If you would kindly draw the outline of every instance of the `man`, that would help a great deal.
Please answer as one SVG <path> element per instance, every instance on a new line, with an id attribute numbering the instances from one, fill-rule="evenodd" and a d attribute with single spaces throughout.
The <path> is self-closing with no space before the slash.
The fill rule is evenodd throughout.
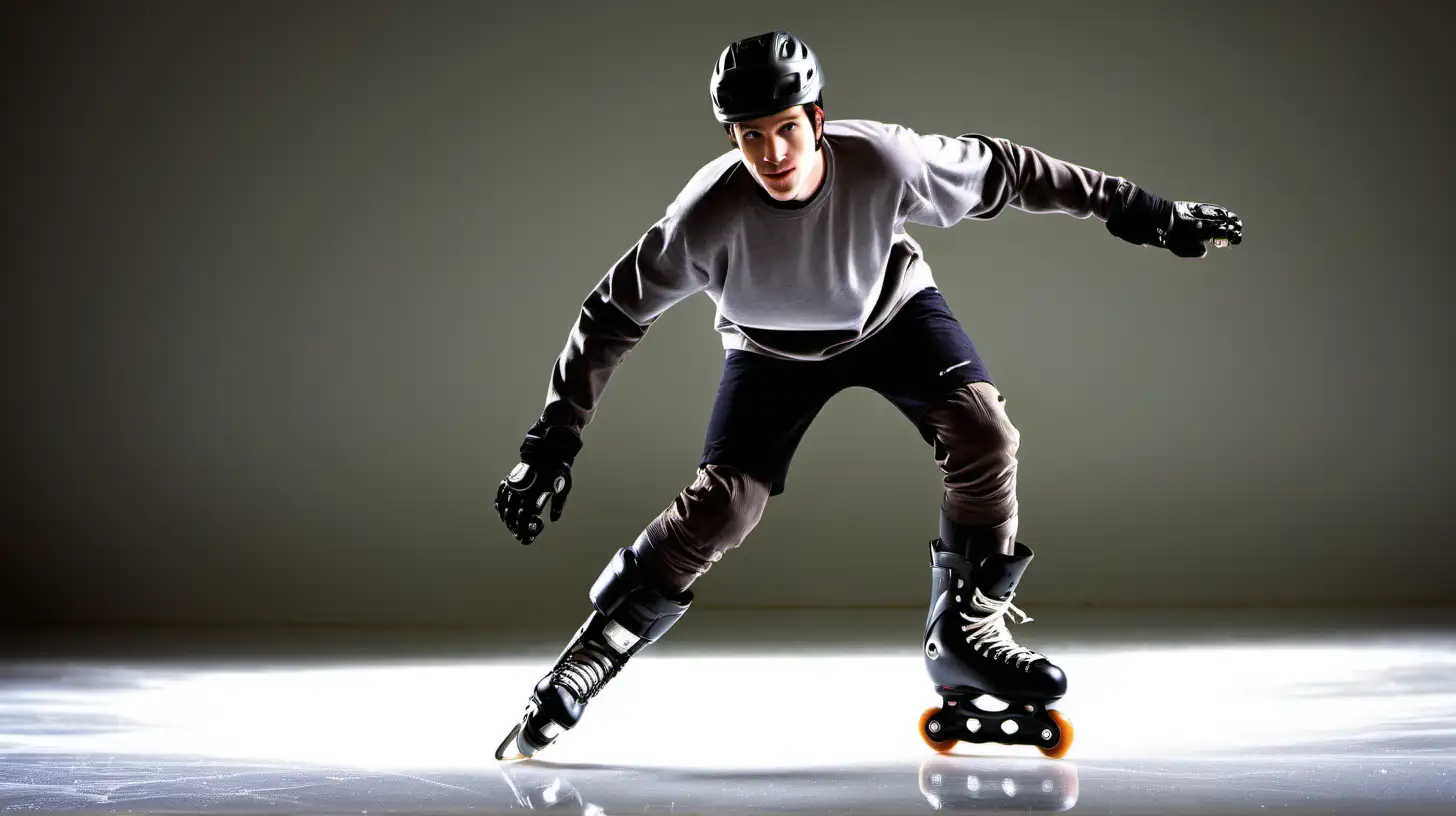
<path id="1" fill-rule="evenodd" d="M 1163 200 L 1118 177 L 1073 165 L 1003 139 L 970 134 L 954 138 L 921 135 L 903 127 L 864 120 L 824 121 L 823 72 L 811 49 L 781 29 L 728 45 L 714 67 L 710 94 L 734 149 L 702 167 L 655 223 L 591 291 L 552 373 L 545 408 L 522 444 L 521 459 L 497 490 L 496 510 L 517 539 L 528 545 L 543 531 L 542 511 L 558 521 L 571 485 L 570 469 L 613 370 L 668 307 L 701 290 L 714 300 L 726 361 L 696 477 L 629 547 L 618 551 L 589 592 L 593 611 L 530 696 L 525 715 L 497 750 L 497 759 L 532 756 L 579 722 L 586 704 L 640 650 L 658 639 L 688 610 L 693 598 L 689 586 L 757 525 L 769 498 L 784 492 L 789 461 L 809 424 L 833 394 L 854 385 L 884 394 L 920 431 L 944 474 L 936 540 L 931 541 L 932 597 L 924 646 L 926 668 L 948 708 L 922 717 L 922 736 L 938 750 L 962 740 L 1034 743 L 1051 756 L 1063 754 L 1072 734 L 1065 721 L 1044 706 L 1065 694 L 1066 678 L 1047 658 L 1014 643 L 1004 616 L 1022 613 L 1009 603 L 1033 552 L 1017 540 L 1016 453 L 1020 438 L 986 367 L 938 291 L 919 244 L 903 230 L 906 222 L 946 228 L 965 219 L 989 220 L 1006 208 L 1100 218 L 1115 237 L 1193 258 L 1205 256 L 1210 238 L 1221 246 L 1241 242 L 1242 222 L 1223 207 Z M 1022 704 L 995 715 L 970 704 L 982 693 Z M 1003 733 L 1002 721 L 1017 722 L 1016 735 Z"/>

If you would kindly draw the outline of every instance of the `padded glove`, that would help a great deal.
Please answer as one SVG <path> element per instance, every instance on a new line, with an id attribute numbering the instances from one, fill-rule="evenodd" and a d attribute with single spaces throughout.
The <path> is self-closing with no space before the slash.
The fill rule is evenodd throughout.
<path id="1" fill-rule="evenodd" d="M 504 524 L 522 544 L 530 545 L 545 527 L 540 516 L 550 502 L 550 518 L 553 523 L 559 520 L 572 485 L 571 467 L 582 446 L 580 438 L 567 427 L 538 425 L 530 431 L 521 447 L 521 460 L 499 484 L 494 507 Z"/>
<path id="2" fill-rule="evenodd" d="M 1137 188 L 1129 183 L 1119 189 L 1107 222 L 1107 228 L 1110 233 L 1133 244 L 1164 248 L 1183 258 L 1201 258 L 1207 254 L 1207 244 L 1211 239 L 1217 247 L 1241 244 L 1243 223 L 1236 214 L 1219 205 L 1182 201 L 1171 202 Z"/>

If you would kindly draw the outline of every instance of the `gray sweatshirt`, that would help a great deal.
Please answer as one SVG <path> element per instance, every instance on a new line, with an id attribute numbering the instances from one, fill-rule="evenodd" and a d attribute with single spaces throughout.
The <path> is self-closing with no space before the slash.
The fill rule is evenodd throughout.
<path id="1" fill-rule="evenodd" d="M 696 292 L 705 291 L 716 306 L 715 326 L 725 347 L 786 359 L 818 361 L 852 348 L 886 325 L 914 294 L 936 284 L 919 245 L 905 230 L 906 222 L 944 228 L 966 219 L 992 219 L 1007 206 L 1033 213 L 1054 212 L 1106 220 L 1123 179 L 1055 159 L 1031 148 L 973 133 L 955 137 L 919 134 L 902 126 L 865 120 L 837 120 L 824 123 L 823 153 L 825 175 L 822 187 L 804 207 L 787 208 L 769 203 L 733 149 L 700 168 L 655 224 L 614 264 L 587 297 L 552 372 L 540 425 L 565 425 L 579 434 L 593 417 L 614 370 L 664 311 Z"/>

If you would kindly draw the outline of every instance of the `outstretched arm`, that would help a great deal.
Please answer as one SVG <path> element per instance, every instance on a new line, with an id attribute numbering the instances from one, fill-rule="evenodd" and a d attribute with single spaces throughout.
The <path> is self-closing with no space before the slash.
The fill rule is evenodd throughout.
<path id="1" fill-rule="evenodd" d="M 1040 151 L 1002 139 L 971 134 L 961 138 L 974 138 L 985 144 L 995 158 L 986 177 L 985 201 L 992 213 L 1007 205 L 1029 212 L 1060 212 L 1082 218 L 1092 215 L 1107 223 L 1109 233 L 1135 244 L 1166 248 L 1182 257 L 1196 258 L 1205 256 L 1209 239 L 1220 247 L 1242 243 L 1242 221 L 1234 213 L 1218 205 L 1165 200 L 1142 189 L 1125 179 L 1051 157 Z"/>
<path id="2" fill-rule="evenodd" d="M 1206 243 L 1212 239 L 1218 247 L 1242 242 L 1242 222 L 1234 213 L 1217 205 L 1165 200 L 1142 189 L 1126 179 L 1052 157 L 1039 150 L 1003 139 L 968 133 L 954 139 L 934 135 L 924 136 L 907 132 L 902 135 L 913 140 L 921 162 L 909 185 L 907 220 L 947 227 L 963 218 L 992 219 L 1008 206 L 1032 213 L 1060 212 L 1077 218 L 1098 217 L 1113 235 L 1135 244 L 1166 248 L 1182 257 L 1201 257 L 1207 253 Z"/>
<path id="3" fill-rule="evenodd" d="M 993 217 L 1008 206 L 1030 213 L 1060 212 L 1078 218 L 1093 216 L 1106 222 L 1114 209 L 1119 186 L 1129 184 L 1123 178 L 1054 158 L 1036 149 L 1014 143 L 1006 139 L 967 134 L 958 138 L 974 140 L 990 155 L 982 185 L 981 204 L 968 216 L 983 219 Z"/>

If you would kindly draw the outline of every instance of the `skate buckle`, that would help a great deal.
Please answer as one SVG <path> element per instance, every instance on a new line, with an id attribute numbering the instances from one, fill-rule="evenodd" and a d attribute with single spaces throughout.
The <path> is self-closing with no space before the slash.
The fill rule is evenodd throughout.
<path id="1" fill-rule="evenodd" d="M 641 638 L 615 621 L 609 621 L 603 630 L 603 636 L 618 652 L 624 654 L 628 652 Z"/>

